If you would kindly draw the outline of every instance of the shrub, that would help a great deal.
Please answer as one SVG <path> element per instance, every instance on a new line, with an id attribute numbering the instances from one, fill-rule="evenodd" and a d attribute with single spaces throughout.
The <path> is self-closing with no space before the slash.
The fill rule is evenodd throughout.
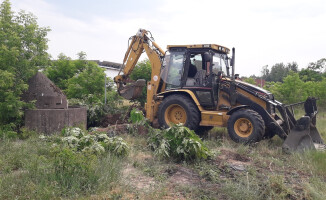
<path id="1" fill-rule="evenodd" d="M 118 107 L 120 106 L 122 102 L 121 98 L 116 91 L 108 91 L 107 94 L 107 100 L 108 104 L 104 104 L 101 100 L 95 103 L 90 103 L 91 99 L 92 99 L 92 95 L 84 96 L 83 99 L 69 99 L 69 105 L 81 106 L 85 106 L 87 109 L 87 127 L 93 127 L 100 126 L 103 119 L 106 115 L 110 114 L 114 114 L 120 112 L 124 112 L 124 107 Z"/>
<path id="2" fill-rule="evenodd" d="M 162 131 L 158 130 L 153 130 L 148 140 L 149 145 L 158 157 L 169 158 L 173 158 L 179 161 L 184 160 L 189 161 L 199 159 L 207 159 L 210 155 L 208 148 L 204 145 L 202 141 L 193 131 L 188 128 L 178 124 L 171 127 L 167 129 Z"/>
<path id="3" fill-rule="evenodd" d="M 45 139 L 40 140 L 38 137 L 33 136 L 18 143 L 14 141 L 5 140 L 0 146 L 0 199 L 76 199 L 89 197 L 89 195 L 101 193 L 101 191 L 107 192 L 118 180 L 120 175 L 122 159 L 117 158 L 114 154 L 108 153 L 100 156 L 80 152 L 63 145 L 59 145 L 53 142 L 54 136 L 48 137 L 41 136 Z"/>
<path id="4" fill-rule="evenodd" d="M 144 120 L 145 119 L 143 114 L 142 111 L 139 110 L 135 108 L 133 108 L 130 113 L 130 118 L 129 120 L 133 123 L 138 123 Z"/>
<path id="5" fill-rule="evenodd" d="M 67 128 L 62 131 L 63 136 L 61 140 L 64 145 L 71 149 L 76 151 L 81 152 L 88 154 L 92 154 L 101 155 L 106 152 L 110 152 L 118 156 L 127 156 L 129 151 L 129 147 L 127 143 L 123 139 L 119 137 L 109 137 L 105 134 L 96 132 L 92 134 L 85 133 L 82 129 L 75 127 L 71 128 Z"/>

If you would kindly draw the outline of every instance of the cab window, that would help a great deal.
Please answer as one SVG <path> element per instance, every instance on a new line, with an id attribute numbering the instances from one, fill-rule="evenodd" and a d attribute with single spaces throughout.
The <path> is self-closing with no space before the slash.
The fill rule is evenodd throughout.
<path id="1" fill-rule="evenodd" d="M 218 74 L 218 72 L 223 72 L 221 73 L 225 76 L 229 76 L 227 59 L 226 55 L 224 54 L 215 53 L 213 56 L 213 62 L 212 71 L 214 74 Z"/>
<path id="2" fill-rule="evenodd" d="M 181 83 L 181 80 L 184 70 L 185 52 L 181 51 L 183 52 L 171 52 L 165 61 L 164 65 L 165 65 L 161 73 L 161 76 L 163 80 L 167 85 L 166 84 L 166 89 L 168 89 L 180 87 Z"/>

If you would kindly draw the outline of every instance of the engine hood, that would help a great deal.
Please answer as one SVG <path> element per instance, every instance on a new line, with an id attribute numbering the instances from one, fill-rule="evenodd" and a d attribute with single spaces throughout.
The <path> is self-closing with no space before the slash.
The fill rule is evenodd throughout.
<path id="1" fill-rule="evenodd" d="M 257 95 L 262 96 L 269 99 L 273 99 L 273 97 L 272 93 L 264 89 L 252 84 L 238 80 L 236 80 L 236 85 L 241 88 L 251 93 L 255 93 Z"/>

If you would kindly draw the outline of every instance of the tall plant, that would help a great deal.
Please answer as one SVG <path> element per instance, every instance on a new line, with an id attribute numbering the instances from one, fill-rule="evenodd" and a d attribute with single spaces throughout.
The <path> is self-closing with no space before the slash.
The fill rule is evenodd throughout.
<path id="1" fill-rule="evenodd" d="M 0 6 L 0 75 L 1 79 L 0 84 L 0 126 L 1 126 L 11 123 L 17 123 L 21 119 L 22 113 L 22 109 L 26 104 L 20 100 L 21 94 L 28 88 L 27 83 L 28 79 L 37 72 L 38 67 L 45 66 L 49 60 L 47 41 L 48 43 L 47 34 L 50 29 L 43 27 L 39 27 L 35 16 L 31 14 L 28 14 L 23 11 L 16 13 L 12 12 L 9 0 L 4 0 Z"/>

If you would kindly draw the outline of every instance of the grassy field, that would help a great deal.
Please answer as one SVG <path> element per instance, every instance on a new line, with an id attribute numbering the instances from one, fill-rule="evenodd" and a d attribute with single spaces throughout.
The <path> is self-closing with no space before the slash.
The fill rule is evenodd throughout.
<path id="1" fill-rule="evenodd" d="M 0 144 L 0 199 L 137 199 L 326 199 L 326 152 L 309 151 L 301 154 L 283 154 L 281 148 L 282 140 L 277 137 L 249 146 L 239 145 L 230 140 L 225 129 L 215 128 L 204 138 L 204 142 L 214 154 L 211 159 L 189 163 L 183 162 L 177 163 L 167 160 L 161 160 L 154 156 L 152 151 L 147 147 L 147 139 L 146 135 L 128 134 L 121 135 L 128 143 L 131 148 L 129 156 L 125 158 L 121 158 L 108 154 L 102 157 L 78 155 L 66 149 L 58 151 L 51 142 L 44 142 L 34 135 L 24 140 L 13 140 L 1 139 Z M 321 112 L 318 117 L 317 126 L 324 139 L 326 139 L 326 112 Z"/>

